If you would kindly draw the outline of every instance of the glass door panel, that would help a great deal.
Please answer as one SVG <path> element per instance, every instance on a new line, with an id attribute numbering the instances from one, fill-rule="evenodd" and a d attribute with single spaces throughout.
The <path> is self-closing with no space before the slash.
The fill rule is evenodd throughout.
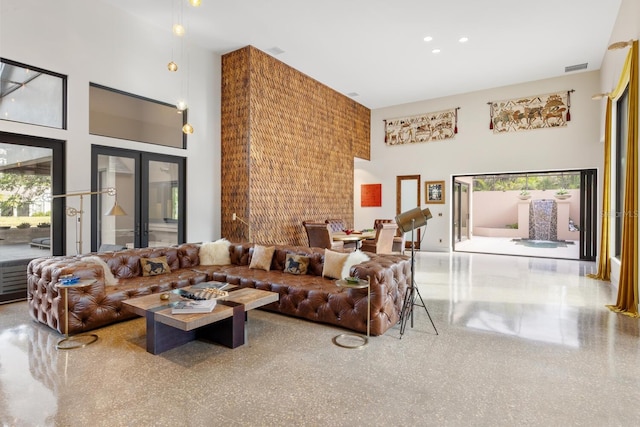
<path id="1" fill-rule="evenodd" d="M 408 175 L 404 176 L 396 176 L 396 213 L 399 214 L 421 206 L 420 189 L 420 175 Z M 414 248 L 419 250 L 421 238 L 420 233 L 421 231 L 419 227 L 414 233 L 415 244 Z M 411 232 L 405 233 L 405 243 L 407 247 L 411 247 Z"/>
<path id="2" fill-rule="evenodd" d="M 62 198 L 52 199 L 51 194 L 64 194 L 64 176 L 63 165 L 64 141 L 0 132 L 0 304 L 8 302 L 26 299 L 27 280 L 26 271 L 29 260 L 40 257 L 63 254 L 64 246 L 66 216 L 64 212 L 64 202 Z"/>
<path id="3" fill-rule="evenodd" d="M 148 229 L 145 229 L 149 247 L 174 245 L 179 243 L 178 234 L 179 209 L 178 188 L 179 166 L 174 163 L 150 160 L 148 163 L 148 197 L 147 201 L 148 211 Z"/>
<path id="4" fill-rule="evenodd" d="M 99 231 L 97 237 L 96 250 L 114 250 L 126 247 L 131 248 L 136 247 L 136 209 L 135 196 L 137 163 L 135 158 L 131 157 L 104 155 L 98 155 L 98 191 L 103 191 L 112 188 L 116 188 L 116 197 L 112 196 L 107 193 L 99 194 L 97 198 L 97 214 L 96 223 Z M 126 215 L 116 216 L 105 215 L 111 208 L 116 200 Z"/>

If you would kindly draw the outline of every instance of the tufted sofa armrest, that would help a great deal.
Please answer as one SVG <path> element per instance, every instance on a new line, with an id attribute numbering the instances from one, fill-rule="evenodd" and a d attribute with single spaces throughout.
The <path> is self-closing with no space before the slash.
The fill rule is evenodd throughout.
<path id="1" fill-rule="evenodd" d="M 36 320 L 47 325 L 61 333 L 65 332 L 66 314 L 64 310 L 64 294 L 68 291 L 69 311 L 69 332 L 73 333 L 90 330 L 111 323 L 135 317 L 135 315 L 125 310 L 121 302 L 127 299 L 146 294 L 165 291 L 194 284 L 207 280 L 207 275 L 190 269 L 199 263 L 198 253 L 199 244 L 183 244 L 173 247 L 139 248 L 115 252 L 86 254 L 81 256 L 61 256 L 33 259 L 27 267 L 27 297 L 30 315 Z M 140 258 L 154 258 L 166 255 L 171 272 L 160 276 L 143 277 L 140 266 Z M 86 287 L 70 288 L 61 291 L 56 285 L 63 275 L 73 275 L 82 279 L 95 279 L 95 283 Z M 105 273 L 102 266 L 94 262 L 82 260 L 86 255 L 97 256 L 105 262 L 118 282 L 115 286 L 105 284 Z"/>
<path id="2" fill-rule="evenodd" d="M 407 256 L 401 255 L 382 255 L 368 254 L 371 260 L 351 267 L 351 275 L 362 278 L 369 278 L 371 290 L 371 326 L 372 334 L 377 335 L 394 326 L 399 320 L 405 293 L 410 283 L 411 273 L 411 267 Z"/>
<path id="3" fill-rule="evenodd" d="M 27 296 L 30 314 L 34 319 L 62 333 L 64 332 L 64 293 L 56 286 L 61 276 L 74 275 L 82 279 L 96 279 L 95 283 L 86 287 L 65 289 L 69 294 L 69 304 L 74 306 L 78 304 L 84 304 L 86 309 L 81 311 L 80 316 L 90 317 L 92 309 L 87 306 L 88 300 L 99 301 L 105 298 L 104 269 L 96 263 L 83 261 L 77 257 L 54 257 L 52 258 L 41 258 L 32 260 L 27 267 Z M 70 317 L 70 325 L 74 322 Z"/>

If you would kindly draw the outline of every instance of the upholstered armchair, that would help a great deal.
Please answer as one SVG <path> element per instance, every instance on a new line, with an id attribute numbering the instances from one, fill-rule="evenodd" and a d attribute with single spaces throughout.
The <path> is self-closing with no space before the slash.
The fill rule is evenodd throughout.
<path id="1" fill-rule="evenodd" d="M 371 252 L 379 254 L 388 254 L 393 253 L 393 240 L 398 227 L 394 221 L 393 223 L 381 223 L 377 225 L 375 239 L 367 239 L 362 242 L 360 249 L 366 252 Z"/>
<path id="2" fill-rule="evenodd" d="M 394 235 L 393 247 L 392 251 L 398 253 L 403 254 L 405 249 L 405 233 L 398 227 L 395 237 Z M 395 220 L 391 219 L 374 219 L 374 229 L 377 229 L 377 225 L 383 223 L 395 223 Z"/>
<path id="3" fill-rule="evenodd" d="M 344 243 L 341 241 L 333 241 L 330 233 L 328 224 L 320 222 L 303 221 L 303 225 L 307 233 L 309 243 L 309 247 L 328 248 L 326 249 L 339 250 L 344 249 Z"/>

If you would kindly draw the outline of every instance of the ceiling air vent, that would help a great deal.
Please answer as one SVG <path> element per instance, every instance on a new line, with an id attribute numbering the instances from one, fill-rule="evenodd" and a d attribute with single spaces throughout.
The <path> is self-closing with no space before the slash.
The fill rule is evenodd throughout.
<path id="1" fill-rule="evenodd" d="M 588 63 L 581 63 L 583 64 L 578 64 L 570 66 L 566 66 L 565 68 L 565 72 L 572 72 L 587 69 Z"/>
<path id="2" fill-rule="evenodd" d="M 273 47 L 266 50 L 274 56 L 275 56 L 279 55 L 285 52 L 285 51 L 280 48 L 276 46 Z"/>

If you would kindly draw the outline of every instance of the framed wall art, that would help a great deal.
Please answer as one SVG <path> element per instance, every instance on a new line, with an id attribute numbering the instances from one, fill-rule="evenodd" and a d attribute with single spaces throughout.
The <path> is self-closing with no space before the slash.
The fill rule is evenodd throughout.
<path id="1" fill-rule="evenodd" d="M 425 203 L 438 204 L 445 204 L 445 181 L 425 181 Z"/>
<path id="2" fill-rule="evenodd" d="M 378 207 L 382 206 L 381 195 L 381 184 L 361 184 L 361 207 Z"/>

